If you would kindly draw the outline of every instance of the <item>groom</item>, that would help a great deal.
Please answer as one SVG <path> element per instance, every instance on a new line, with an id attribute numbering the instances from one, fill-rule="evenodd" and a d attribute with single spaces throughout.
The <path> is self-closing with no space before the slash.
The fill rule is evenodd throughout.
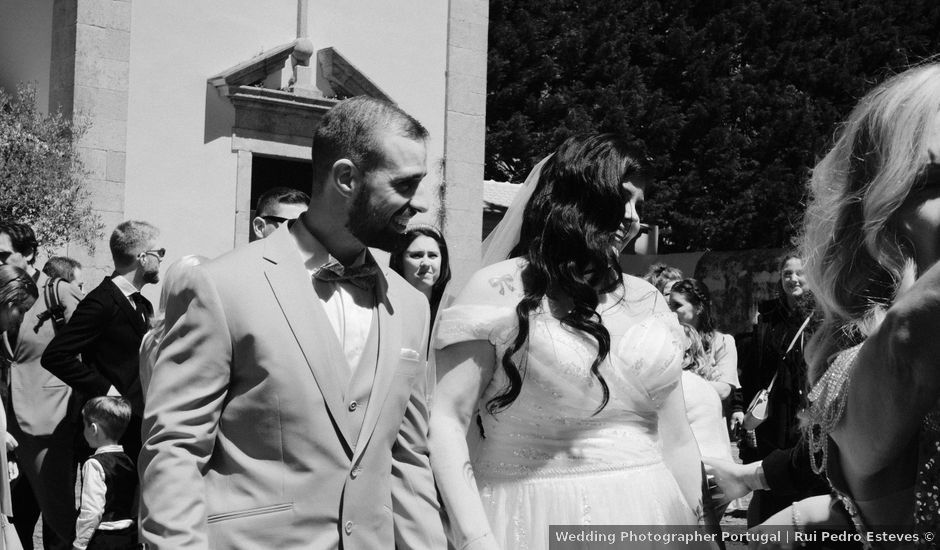
<path id="1" fill-rule="evenodd" d="M 427 301 L 394 272 L 378 266 L 367 247 L 389 248 L 397 243 L 411 216 L 427 209 L 417 188 L 426 174 L 426 129 L 397 106 L 364 96 L 342 101 L 323 117 L 313 139 L 313 185 L 309 209 L 294 222 L 283 225 L 270 236 L 187 272 L 166 305 L 166 334 L 147 393 L 140 469 L 142 484 L 142 538 L 150 548 L 181 550 L 194 548 L 437 549 L 446 547 L 427 451 L 428 377 L 425 354 L 429 323 Z"/>

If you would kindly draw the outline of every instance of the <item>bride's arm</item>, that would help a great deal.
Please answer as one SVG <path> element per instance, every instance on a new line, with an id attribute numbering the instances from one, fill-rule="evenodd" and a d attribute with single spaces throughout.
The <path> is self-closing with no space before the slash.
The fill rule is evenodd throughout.
<path id="1" fill-rule="evenodd" d="M 452 541 L 458 550 L 497 549 L 475 482 L 466 439 L 468 428 L 472 423 L 480 396 L 493 375 L 495 364 L 495 349 L 487 340 L 475 340 L 457 343 L 436 351 L 436 359 L 438 380 L 430 418 L 430 436 L 429 440 L 431 465 L 449 519 Z"/>
<path id="2" fill-rule="evenodd" d="M 669 393 L 659 413 L 659 431 L 663 444 L 664 458 L 691 508 L 697 512 L 701 511 L 702 505 L 701 482 L 702 484 L 701 459 L 698 447 L 691 430 L 686 414 L 681 378 L 679 385 Z"/>

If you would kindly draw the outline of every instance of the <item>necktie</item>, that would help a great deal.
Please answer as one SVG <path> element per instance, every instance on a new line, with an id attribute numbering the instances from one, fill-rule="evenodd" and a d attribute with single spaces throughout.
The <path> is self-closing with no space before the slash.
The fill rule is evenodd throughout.
<path id="1" fill-rule="evenodd" d="M 149 322 L 150 310 L 150 303 L 138 291 L 130 295 L 135 305 L 135 308 L 146 326 Z"/>
<path id="2" fill-rule="evenodd" d="M 373 261 L 368 261 L 359 266 L 353 267 L 346 267 L 336 260 L 332 260 L 319 268 L 314 274 L 314 278 L 319 281 L 326 282 L 347 282 L 365 290 L 370 290 L 374 288 L 379 268 L 377 264 Z"/>

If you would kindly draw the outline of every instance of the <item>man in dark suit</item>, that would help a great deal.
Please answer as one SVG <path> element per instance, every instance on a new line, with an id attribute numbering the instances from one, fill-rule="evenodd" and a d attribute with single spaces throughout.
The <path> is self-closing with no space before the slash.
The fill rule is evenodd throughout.
<path id="1" fill-rule="evenodd" d="M 50 343 L 42 357 L 42 366 L 69 385 L 85 399 L 105 395 L 121 395 L 130 401 L 132 408 L 131 421 L 121 441 L 126 453 L 136 460 L 141 445 L 140 430 L 143 400 L 139 376 L 138 353 L 142 338 L 148 329 L 153 310 L 151 304 L 139 293 L 143 286 L 159 282 L 159 269 L 165 250 L 157 247 L 158 229 L 148 222 L 130 220 L 117 226 L 110 238 L 110 246 L 116 270 L 81 301 L 69 321 Z"/>

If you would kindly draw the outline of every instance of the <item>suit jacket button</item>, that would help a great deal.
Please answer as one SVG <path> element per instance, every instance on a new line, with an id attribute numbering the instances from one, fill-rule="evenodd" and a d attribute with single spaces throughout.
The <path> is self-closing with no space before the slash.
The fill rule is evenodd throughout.
<path id="1" fill-rule="evenodd" d="M 352 479 L 356 479 L 361 472 L 361 467 L 356 466 L 352 471 L 351 470 L 350 476 Z"/>
<path id="2" fill-rule="evenodd" d="M 349 403 L 348 408 L 349 412 L 355 412 L 358 407 L 358 403 L 354 400 Z"/>
<path id="3" fill-rule="evenodd" d="M 345 532 L 347 535 L 351 534 L 351 533 L 353 529 L 353 522 L 348 520 L 345 524 L 344 528 Z"/>

